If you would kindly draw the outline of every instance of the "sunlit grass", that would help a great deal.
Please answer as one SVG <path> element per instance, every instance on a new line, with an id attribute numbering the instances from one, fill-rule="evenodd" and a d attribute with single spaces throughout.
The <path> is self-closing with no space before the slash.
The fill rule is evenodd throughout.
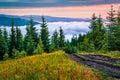
<path id="1" fill-rule="evenodd" d="M 87 52 L 81 51 L 83 52 L 78 52 L 78 54 L 90 54 L 101 55 L 108 56 L 112 58 L 120 58 L 120 51 L 101 51 L 91 52 Z"/>
<path id="2" fill-rule="evenodd" d="M 56 51 L 58 52 L 48 53 L 50 54 L 45 53 L 41 55 L 37 55 L 25 57 L 20 59 L 9 60 L 0 62 L 0 80 L 103 80 L 99 78 L 98 78 L 94 72 L 93 72 L 88 68 L 77 63 L 70 58 L 69 55 L 65 54 L 65 52 L 61 51 Z"/>

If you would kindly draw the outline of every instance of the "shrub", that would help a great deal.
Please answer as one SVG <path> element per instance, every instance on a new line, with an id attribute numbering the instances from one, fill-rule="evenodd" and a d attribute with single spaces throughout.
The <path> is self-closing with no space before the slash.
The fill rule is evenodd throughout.
<path id="1" fill-rule="evenodd" d="M 3 60 L 5 60 L 9 59 L 9 57 L 8 53 L 5 53 L 3 56 Z"/>
<path id="2" fill-rule="evenodd" d="M 19 53 L 20 55 L 20 53 L 17 49 L 13 48 L 12 53 L 12 57 L 16 59 L 20 57 Z"/>
<path id="3" fill-rule="evenodd" d="M 25 57 L 27 55 L 26 50 L 25 52 L 24 50 L 20 52 L 19 57 Z"/>

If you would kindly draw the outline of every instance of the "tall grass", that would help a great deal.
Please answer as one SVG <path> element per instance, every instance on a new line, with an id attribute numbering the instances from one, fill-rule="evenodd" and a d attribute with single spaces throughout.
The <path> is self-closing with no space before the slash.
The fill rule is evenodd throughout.
<path id="1" fill-rule="evenodd" d="M 84 66 L 80 65 L 72 60 L 69 56 L 70 55 L 64 54 L 66 53 L 62 51 L 58 51 L 53 53 L 47 54 L 45 53 L 41 55 L 38 55 L 30 56 L 18 59 L 4 61 L 0 62 L 0 80 L 101 80 L 99 79 L 98 79 L 94 73 L 88 68 Z"/>

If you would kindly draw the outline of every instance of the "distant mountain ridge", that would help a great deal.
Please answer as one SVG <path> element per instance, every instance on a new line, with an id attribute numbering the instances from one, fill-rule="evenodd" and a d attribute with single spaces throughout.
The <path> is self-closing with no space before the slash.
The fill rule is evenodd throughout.
<path id="1" fill-rule="evenodd" d="M 8 15 L 0 14 L 0 26 L 11 26 L 11 22 L 13 18 L 14 22 L 15 27 L 16 26 L 20 26 L 29 25 L 29 20 L 27 20 L 23 19 L 18 16 Z M 37 22 L 32 23 L 35 25 L 36 24 L 40 24 Z"/>
<path id="2" fill-rule="evenodd" d="M 86 22 L 90 22 L 91 20 L 92 19 L 86 18 L 72 18 L 60 17 L 56 17 L 48 16 L 44 16 L 47 23 L 48 22 L 82 22 L 82 21 Z M 21 16 L 22 19 L 30 20 L 28 19 L 32 16 L 34 20 L 34 21 L 39 22 L 41 22 L 41 17 L 43 16 L 33 15 L 28 15 L 24 16 Z"/>
<path id="3" fill-rule="evenodd" d="M 14 24 L 18 26 L 30 25 L 29 24 L 30 17 L 32 17 L 34 21 L 33 25 L 34 24 L 35 25 L 40 23 L 41 21 L 41 16 L 36 15 L 32 15 L 18 16 L 12 15 L 0 14 L 0 26 L 11 26 L 11 22 L 13 18 L 14 22 Z M 88 18 L 82 19 L 84 18 L 72 18 L 58 17 L 44 16 L 47 23 L 48 22 L 89 22 L 92 20 Z"/>

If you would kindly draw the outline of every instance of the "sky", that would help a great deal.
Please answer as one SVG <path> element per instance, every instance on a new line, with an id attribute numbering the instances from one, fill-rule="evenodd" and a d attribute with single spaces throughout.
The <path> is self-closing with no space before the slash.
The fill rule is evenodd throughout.
<path id="1" fill-rule="evenodd" d="M 101 14 L 104 19 L 107 15 L 107 13 L 110 9 L 110 6 L 111 4 L 115 6 L 113 7 L 117 10 L 120 5 L 120 0 L 0 0 L 0 14 L 18 15 L 46 15 L 51 16 L 64 17 L 81 18 L 90 18 L 93 13 L 96 13 L 97 15 Z"/>

